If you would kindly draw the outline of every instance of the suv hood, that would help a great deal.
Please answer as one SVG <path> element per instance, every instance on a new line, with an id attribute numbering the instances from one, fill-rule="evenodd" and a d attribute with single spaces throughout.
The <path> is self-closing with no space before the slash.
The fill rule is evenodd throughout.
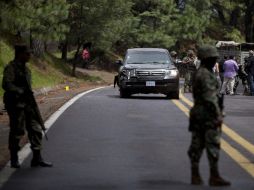
<path id="1" fill-rule="evenodd" d="M 123 66 L 125 67 L 123 68 L 130 69 L 140 69 L 138 68 L 145 69 L 176 69 L 176 67 L 174 65 L 170 64 L 128 64 Z"/>

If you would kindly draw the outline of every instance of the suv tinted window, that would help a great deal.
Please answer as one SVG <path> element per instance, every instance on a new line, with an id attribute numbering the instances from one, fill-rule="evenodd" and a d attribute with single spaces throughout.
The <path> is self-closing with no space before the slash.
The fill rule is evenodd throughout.
<path id="1" fill-rule="evenodd" d="M 134 52 L 128 52 L 125 59 L 125 64 L 172 64 L 167 53 L 166 52 L 150 51 L 138 51 Z"/>

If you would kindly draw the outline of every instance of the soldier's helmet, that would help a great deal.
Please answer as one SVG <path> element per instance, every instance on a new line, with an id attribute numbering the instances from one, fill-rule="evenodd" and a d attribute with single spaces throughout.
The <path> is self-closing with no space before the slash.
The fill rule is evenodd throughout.
<path id="1" fill-rule="evenodd" d="M 33 53 L 33 52 L 29 47 L 24 44 L 17 44 L 14 46 L 15 52 L 15 54 L 28 53 Z"/>
<path id="2" fill-rule="evenodd" d="M 188 56 L 193 55 L 194 55 L 194 51 L 192 50 L 188 50 L 187 53 Z"/>
<path id="3" fill-rule="evenodd" d="M 198 49 L 198 57 L 200 60 L 205 59 L 211 57 L 219 57 L 218 51 L 217 50 L 215 46 L 208 45 L 204 45 L 199 48 Z"/>
<path id="4" fill-rule="evenodd" d="M 174 57 L 177 55 L 177 52 L 175 51 L 171 51 L 170 54 L 173 58 Z"/>

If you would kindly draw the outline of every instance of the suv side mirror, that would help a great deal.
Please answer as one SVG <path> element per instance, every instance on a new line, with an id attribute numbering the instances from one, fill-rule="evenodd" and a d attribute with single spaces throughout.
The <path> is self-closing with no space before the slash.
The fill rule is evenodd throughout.
<path id="1" fill-rule="evenodd" d="M 118 65 L 123 65 L 123 64 L 122 60 L 117 60 L 115 63 Z"/>

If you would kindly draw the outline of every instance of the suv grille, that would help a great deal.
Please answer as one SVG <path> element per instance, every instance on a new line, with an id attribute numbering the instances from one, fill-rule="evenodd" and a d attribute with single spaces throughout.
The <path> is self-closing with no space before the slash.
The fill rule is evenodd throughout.
<path id="1" fill-rule="evenodd" d="M 150 70 L 137 70 L 137 77 L 154 77 L 152 76 L 157 77 L 164 77 L 165 73 L 163 70 L 155 70 L 157 71 L 153 70 L 148 71 Z"/>

